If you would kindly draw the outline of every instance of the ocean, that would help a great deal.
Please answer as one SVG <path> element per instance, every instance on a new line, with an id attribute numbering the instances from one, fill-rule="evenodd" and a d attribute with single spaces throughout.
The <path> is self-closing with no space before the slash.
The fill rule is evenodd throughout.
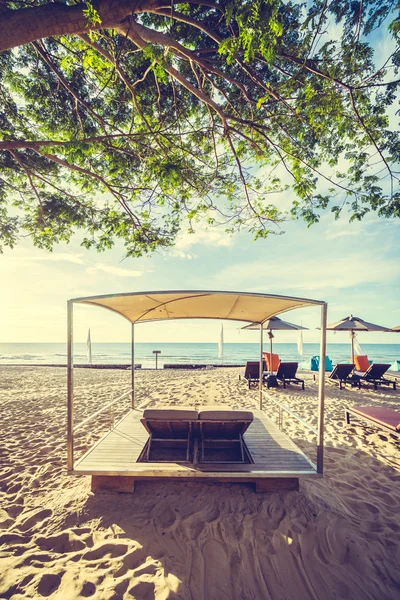
<path id="1" fill-rule="evenodd" d="M 135 363 L 141 363 L 143 368 L 155 368 L 155 356 L 152 350 L 159 350 L 158 361 L 158 366 L 162 367 L 166 363 L 213 364 L 217 365 L 222 363 L 218 356 L 218 345 L 214 343 L 136 343 L 135 348 Z M 0 365 L 8 364 L 12 365 L 21 364 L 66 364 L 67 352 L 65 343 L 0 343 Z M 130 364 L 131 358 L 131 348 L 130 343 L 92 343 L 92 364 Z M 255 343 L 224 343 L 224 364 L 243 365 L 247 360 L 259 360 L 259 345 Z M 306 367 L 311 357 L 319 354 L 319 344 L 304 344 L 304 352 L 302 358 L 299 354 L 295 343 L 274 343 L 273 350 L 285 361 L 298 361 L 301 367 Z M 362 347 L 369 359 L 379 363 L 391 363 L 396 360 L 400 360 L 400 344 L 363 344 Z M 328 344 L 327 353 L 334 364 L 338 362 L 349 362 L 350 356 L 350 343 Z M 86 343 L 74 343 L 74 363 L 79 364 L 88 363 Z M 269 343 L 264 346 L 265 351 L 269 351 Z"/>

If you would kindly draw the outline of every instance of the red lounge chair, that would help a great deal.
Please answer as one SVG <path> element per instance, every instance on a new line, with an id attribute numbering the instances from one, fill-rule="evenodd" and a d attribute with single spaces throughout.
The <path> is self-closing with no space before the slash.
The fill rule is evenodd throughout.
<path id="1" fill-rule="evenodd" d="M 349 383 L 352 387 L 355 386 L 361 387 L 361 377 L 351 375 L 355 365 L 351 364 L 341 363 L 343 364 L 336 364 L 328 379 L 333 381 L 335 383 L 339 382 L 340 389 L 342 389 L 343 384 Z"/>
<path id="2" fill-rule="evenodd" d="M 375 425 L 379 428 L 387 430 L 395 435 L 400 436 L 400 412 L 391 409 L 380 407 L 363 407 L 357 406 L 350 409 L 345 409 L 346 424 L 350 424 L 350 415 L 356 416 L 358 418 L 366 421 L 371 424 Z"/>
<path id="3" fill-rule="evenodd" d="M 374 389 L 377 390 L 378 385 L 392 385 L 394 390 L 396 390 L 396 382 L 385 378 L 383 376 L 390 367 L 390 364 L 380 364 L 376 363 L 371 365 L 365 373 L 360 372 L 356 371 L 354 375 L 355 377 L 359 377 L 363 382 L 370 383 L 374 384 Z"/>

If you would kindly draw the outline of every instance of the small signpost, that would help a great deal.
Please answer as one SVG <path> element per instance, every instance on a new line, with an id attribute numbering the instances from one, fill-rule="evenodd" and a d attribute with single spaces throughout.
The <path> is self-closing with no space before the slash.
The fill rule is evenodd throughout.
<path id="1" fill-rule="evenodd" d="M 162 352 L 159 350 L 153 350 L 153 354 L 155 354 L 156 360 L 156 371 L 158 368 L 158 355 Z"/>

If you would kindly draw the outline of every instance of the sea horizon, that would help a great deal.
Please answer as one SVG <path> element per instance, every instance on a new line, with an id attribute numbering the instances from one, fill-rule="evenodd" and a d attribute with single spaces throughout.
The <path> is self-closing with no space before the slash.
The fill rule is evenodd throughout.
<path id="1" fill-rule="evenodd" d="M 155 356 L 152 350 L 159 350 L 158 366 L 162 368 L 164 364 L 233 364 L 242 365 L 249 360 L 259 360 L 259 344 L 246 342 L 228 342 L 224 344 L 223 360 L 218 354 L 218 344 L 214 342 L 137 342 L 135 346 L 135 363 L 147 368 L 155 367 Z M 11 343 L 0 343 L 0 365 L 67 364 L 67 346 L 65 342 L 13 342 Z M 92 364 L 131 364 L 131 342 L 92 342 Z M 319 343 L 303 343 L 303 355 L 299 354 L 296 343 L 277 343 L 273 344 L 273 352 L 279 354 L 282 360 L 299 362 L 299 366 L 305 368 L 312 357 L 319 354 Z M 400 358 L 400 344 L 383 344 L 371 343 L 362 345 L 362 350 L 374 362 L 392 363 Z M 334 364 L 340 362 L 350 362 L 350 343 L 328 343 L 327 354 Z M 85 364 L 89 362 L 86 342 L 75 342 L 74 347 L 74 364 Z M 264 351 L 269 352 L 269 343 L 265 342 Z"/>

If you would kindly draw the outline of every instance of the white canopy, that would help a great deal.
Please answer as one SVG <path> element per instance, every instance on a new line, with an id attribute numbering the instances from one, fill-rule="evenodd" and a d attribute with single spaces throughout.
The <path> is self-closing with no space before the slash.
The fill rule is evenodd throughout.
<path id="1" fill-rule="evenodd" d="M 323 301 L 267 294 L 220 291 L 154 291 L 150 292 L 126 293 L 77 298 L 68 301 L 67 379 L 68 403 L 67 431 L 68 465 L 69 472 L 74 471 L 74 399 L 73 384 L 74 380 L 73 339 L 73 304 L 81 304 L 102 307 L 119 314 L 130 321 L 132 338 L 131 349 L 131 371 L 132 383 L 129 392 L 132 400 L 131 409 L 135 409 L 135 375 L 134 336 L 135 324 L 172 319 L 214 319 L 244 321 L 260 324 L 259 392 L 260 396 L 260 407 L 262 411 L 263 383 L 263 326 L 270 317 L 292 309 L 316 305 L 321 307 L 321 344 L 320 348 L 321 364 L 319 375 L 319 397 L 317 457 L 317 473 L 323 474 L 323 426 L 327 304 Z M 107 408 L 126 395 L 126 393 L 93 414 L 95 415 Z"/>
<path id="2" fill-rule="evenodd" d="M 170 319 L 187 319 L 194 318 L 231 320 L 263 323 L 273 315 L 293 309 L 311 305 L 324 305 L 323 301 L 267 294 L 218 291 L 155 291 L 151 292 L 126 293 L 72 299 L 72 303 L 87 304 L 103 307 L 122 315 L 132 323 L 155 321 Z"/>

